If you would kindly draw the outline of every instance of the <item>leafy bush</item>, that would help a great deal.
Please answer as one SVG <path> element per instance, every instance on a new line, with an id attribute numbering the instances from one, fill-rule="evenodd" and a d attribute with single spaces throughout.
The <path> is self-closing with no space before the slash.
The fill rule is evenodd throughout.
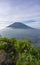
<path id="1" fill-rule="evenodd" d="M 16 65 L 40 65 L 40 48 L 38 48 L 34 46 L 33 46 L 31 42 L 27 40 L 17 40 L 13 38 L 11 39 L 4 38 L 0 38 L 0 51 L 2 49 L 6 52 L 8 57 L 9 57 L 9 60 L 10 58 L 12 62 Z"/>

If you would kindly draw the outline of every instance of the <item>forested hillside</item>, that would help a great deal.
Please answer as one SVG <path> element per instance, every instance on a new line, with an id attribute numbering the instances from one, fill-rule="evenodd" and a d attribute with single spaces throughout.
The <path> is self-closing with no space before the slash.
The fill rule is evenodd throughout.
<path id="1" fill-rule="evenodd" d="M 0 38 L 0 65 L 40 65 L 40 48 L 38 48 L 32 45 L 31 41 L 25 40 L 17 40 L 13 38 L 10 39 L 6 38 Z"/>

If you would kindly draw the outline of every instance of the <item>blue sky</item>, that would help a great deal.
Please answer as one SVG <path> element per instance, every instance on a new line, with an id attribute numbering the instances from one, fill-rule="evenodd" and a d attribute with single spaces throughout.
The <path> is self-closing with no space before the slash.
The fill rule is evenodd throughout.
<path id="1" fill-rule="evenodd" d="M 35 28 L 39 28 L 40 30 L 40 0 L 0 0 L 0 29 L 1 29 L 6 26 L 12 23 L 17 22 L 22 22 L 30 26 Z"/>

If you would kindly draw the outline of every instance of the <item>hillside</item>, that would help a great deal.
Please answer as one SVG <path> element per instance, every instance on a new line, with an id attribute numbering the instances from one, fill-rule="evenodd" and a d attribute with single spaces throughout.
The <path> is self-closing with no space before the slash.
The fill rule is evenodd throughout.
<path id="1" fill-rule="evenodd" d="M 34 43 L 33 44 L 37 46 L 38 47 L 40 47 L 40 30 L 36 29 L 32 29 L 30 28 L 26 29 L 22 28 L 15 28 L 11 27 L 7 27 L 3 29 L 0 31 L 0 33 L 1 37 L 12 38 L 14 37 L 15 38 L 18 40 L 25 40 L 25 39 L 30 40 Z"/>
<path id="2" fill-rule="evenodd" d="M 0 36 L 1 38 L 1 34 Z"/>
<path id="3" fill-rule="evenodd" d="M 6 38 L 0 38 L 0 65 L 40 65 L 40 48 L 37 48 L 31 44 L 31 41 L 25 40 L 20 40 L 22 41 L 18 40 L 17 40 L 13 38 L 10 39 Z"/>
<path id="4" fill-rule="evenodd" d="M 20 22 L 16 22 L 12 24 L 7 27 L 17 28 L 26 29 L 32 29 L 32 28 Z"/>

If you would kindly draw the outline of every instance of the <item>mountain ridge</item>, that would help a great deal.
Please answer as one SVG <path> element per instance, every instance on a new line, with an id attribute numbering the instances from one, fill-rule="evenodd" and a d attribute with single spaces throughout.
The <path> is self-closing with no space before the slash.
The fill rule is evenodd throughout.
<path id="1" fill-rule="evenodd" d="M 16 22 L 12 24 L 7 27 L 16 28 L 26 29 L 30 29 L 28 28 L 33 29 L 32 27 L 28 26 L 23 23 L 19 22 Z"/>

